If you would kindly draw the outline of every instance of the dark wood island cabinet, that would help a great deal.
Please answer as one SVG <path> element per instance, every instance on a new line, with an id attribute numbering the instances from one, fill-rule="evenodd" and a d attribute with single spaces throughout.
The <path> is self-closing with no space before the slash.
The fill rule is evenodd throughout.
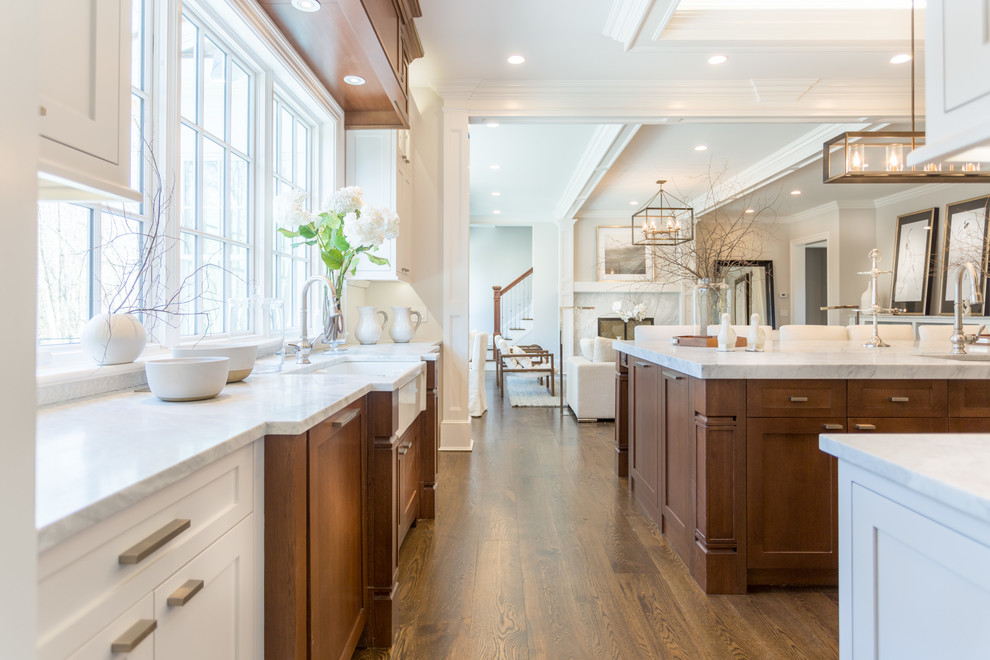
<path id="1" fill-rule="evenodd" d="M 819 450 L 820 433 L 889 433 L 990 432 L 990 394 L 983 381 L 943 379 L 819 379 L 699 378 L 619 351 L 616 362 L 616 400 L 629 402 L 616 410 L 616 471 L 620 477 L 628 464 L 629 485 L 637 502 L 658 526 L 706 594 L 745 593 L 749 585 L 836 585 L 838 576 L 837 460 Z"/>

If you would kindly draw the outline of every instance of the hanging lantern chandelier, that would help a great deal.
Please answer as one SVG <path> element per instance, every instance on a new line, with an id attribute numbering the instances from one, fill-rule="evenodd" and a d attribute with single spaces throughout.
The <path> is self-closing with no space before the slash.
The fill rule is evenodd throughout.
<path id="1" fill-rule="evenodd" d="M 913 0 L 911 6 L 911 68 L 911 131 L 845 132 L 830 140 L 823 145 L 823 183 L 942 183 L 985 182 L 990 181 L 990 163 L 970 162 L 932 162 L 913 166 L 906 163 L 907 153 L 925 144 L 925 131 L 916 131 L 915 104 L 915 9 Z"/>
<path id="2" fill-rule="evenodd" d="M 632 244 L 637 245 L 673 246 L 687 242 L 694 238 L 694 210 L 664 191 L 663 186 L 667 180 L 658 180 L 659 190 L 646 204 L 631 215 Z"/>

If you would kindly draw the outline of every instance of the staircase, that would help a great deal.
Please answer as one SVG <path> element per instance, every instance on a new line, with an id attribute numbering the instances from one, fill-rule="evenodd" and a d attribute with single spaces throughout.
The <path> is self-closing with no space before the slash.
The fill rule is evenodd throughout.
<path id="1" fill-rule="evenodd" d="M 533 268 L 530 268 L 507 286 L 493 286 L 494 304 L 493 312 L 494 326 L 493 334 L 501 334 L 504 339 L 512 343 L 518 343 L 531 332 L 535 324 L 533 317 Z"/>

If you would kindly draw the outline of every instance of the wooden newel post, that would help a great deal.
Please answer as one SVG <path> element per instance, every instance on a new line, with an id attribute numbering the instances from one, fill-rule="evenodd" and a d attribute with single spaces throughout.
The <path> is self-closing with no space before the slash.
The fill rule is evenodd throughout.
<path id="1" fill-rule="evenodd" d="M 501 292 L 503 287 L 499 286 L 493 286 L 494 302 L 494 330 L 493 335 L 501 335 L 500 318 L 500 304 Z"/>

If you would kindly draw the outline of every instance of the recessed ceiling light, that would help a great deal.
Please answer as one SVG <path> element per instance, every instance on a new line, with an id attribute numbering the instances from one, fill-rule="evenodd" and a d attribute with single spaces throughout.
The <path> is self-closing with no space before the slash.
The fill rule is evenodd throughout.
<path id="1" fill-rule="evenodd" d="M 630 201 L 629 204 L 632 205 L 636 205 L 639 203 L 636 201 Z"/>
<path id="2" fill-rule="evenodd" d="M 506 61 L 511 64 L 516 64 L 516 65 L 524 63 L 526 59 L 524 56 L 516 54 L 518 55 L 512 55 L 508 57 Z"/>
<path id="3" fill-rule="evenodd" d="M 747 214 L 751 214 L 755 213 L 755 210 L 751 208 L 749 208 L 745 210 L 746 215 Z"/>
<path id="4" fill-rule="evenodd" d="M 790 194 L 795 196 L 801 194 L 801 190 L 795 189 L 790 192 Z"/>
<path id="5" fill-rule="evenodd" d="M 492 192 L 491 195 L 494 196 L 498 197 L 502 193 L 498 192 Z"/>
<path id="6" fill-rule="evenodd" d="M 501 213 L 501 211 L 496 209 L 496 210 L 493 211 L 493 214 L 497 214 L 496 215 Z"/>
<path id="7" fill-rule="evenodd" d="M 489 128 L 496 128 L 500 126 L 501 125 L 497 122 L 487 122 L 486 125 Z"/>
<path id="8" fill-rule="evenodd" d="M 357 86 L 363 85 L 366 83 L 366 79 L 360 76 L 354 75 L 348 75 L 343 78 L 345 83 L 350 85 Z"/>
<path id="9" fill-rule="evenodd" d="M 489 166 L 491 170 L 499 170 L 500 168 L 501 167 L 497 164 L 493 164 Z"/>
<path id="10" fill-rule="evenodd" d="M 722 64 L 726 62 L 728 58 L 724 55 L 713 55 L 708 59 L 708 63 L 714 65 Z"/>
<path id="11" fill-rule="evenodd" d="M 298 10 L 305 12 L 317 12 L 321 7 L 319 0 L 291 0 L 291 5 Z"/>
<path id="12" fill-rule="evenodd" d="M 892 64 L 902 64 L 911 61 L 911 55 L 906 53 L 899 53 L 890 58 L 889 62 Z"/>
<path id="13" fill-rule="evenodd" d="M 697 145 L 694 149 L 696 151 L 700 151 L 698 152 L 704 151 L 708 149 L 707 145 Z"/>

